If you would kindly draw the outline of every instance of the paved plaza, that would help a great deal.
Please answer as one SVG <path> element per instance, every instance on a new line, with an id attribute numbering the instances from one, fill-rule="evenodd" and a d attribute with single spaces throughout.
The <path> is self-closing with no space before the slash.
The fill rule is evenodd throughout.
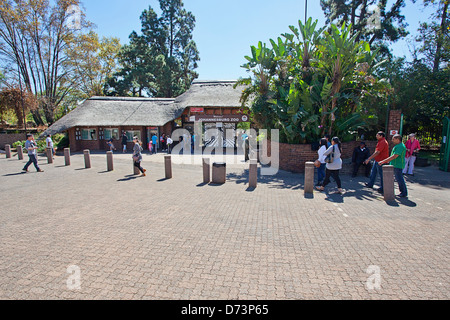
<path id="1" fill-rule="evenodd" d="M 64 156 L 57 156 L 53 164 L 48 164 L 44 157 L 39 158 L 44 173 L 39 173 L 31 166 L 28 173 L 20 172 L 26 160 L 8 159 L 0 155 L 0 299 L 174 299 L 223 300 L 374 299 L 450 299 L 449 235 L 450 173 L 441 172 L 435 167 L 417 168 L 415 177 L 407 177 L 410 199 L 387 204 L 376 191 L 363 188 L 366 178 L 342 176 L 345 195 L 335 194 L 335 183 L 331 183 L 327 193 L 314 192 L 313 197 L 305 197 L 303 190 L 304 176 L 280 171 L 276 176 L 260 177 L 257 188 L 248 189 L 248 167 L 239 160 L 227 167 L 227 182 L 223 185 L 203 184 L 202 165 L 173 164 L 173 179 L 165 180 L 163 155 L 144 155 L 143 167 L 148 170 L 146 177 L 134 176 L 131 155 L 115 154 L 113 172 L 106 171 L 106 157 L 104 153 L 91 155 L 92 169 L 84 169 L 83 154 L 72 155 L 72 166 L 64 166 Z"/>

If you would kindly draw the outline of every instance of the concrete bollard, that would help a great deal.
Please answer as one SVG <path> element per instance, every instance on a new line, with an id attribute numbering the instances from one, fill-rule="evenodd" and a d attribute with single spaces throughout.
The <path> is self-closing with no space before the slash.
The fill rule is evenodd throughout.
<path id="1" fill-rule="evenodd" d="M 210 183 L 211 179 L 211 173 L 210 158 L 204 158 L 202 159 L 203 171 L 203 183 L 206 184 Z"/>
<path id="2" fill-rule="evenodd" d="M 90 150 L 84 150 L 84 156 L 85 164 L 85 168 L 87 169 L 91 168 L 91 167 Z"/>
<path id="3" fill-rule="evenodd" d="M 17 145 L 18 158 L 19 160 L 23 160 L 24 159 L 23 154 L 23 148 L 20 144 L 18 147 Z"/>
<path id="4" fill-rule="evenodd" d="M 383 182 L 384 200 L 387 201 L 393 201 L 395 200 L 394 181 L 394 167 L 391 165 L 386 165 L 382 167 L 383 173 Z"/>
<path id="5" fill-rule="evenodd" d="M 65 148 L 64 150 L 65 162 L 65 166 L 69 166 L 71 165 L 70 158 L 70 148 Z"/>
<path id="6" fill-rule="evenodd" d="M 111 151 L 107 151 L 106 155 L 107 157 L 107 171 L 112 171 L 114 170 L 113 159 L 113 152 Z"/>
<path id="7" fill-rule="evenodd" d="M 139 169 L 139 168 L 134 165 L 135 161 L 133 159 L 133 174 L 135 175 L 139 175 L 141 173 Z"/>
<path id="8" fill-rule="evenodd" d="M 171 156 L 169 155 L 164 157 L 165 163 L 165 175 L 166 179 L 171 179 L 172 177 L 172 167 Z"/>
<path id="9" fill-rule="evenodd" d="M 7 159 L 11 158 L 11 146 L 9 145 L 5 145 L 5 149 L 6 157 Z"/>
<path id="10" fill-rule="evenodd" d="M 46 148 L 46 153 L 48 164 L 53 164 L 53 158 L 52 149 L 50 148 Z"/>
<path id="11" fill-rule="evenodd" d="M 314 171 L 315 167 L 313 162 L 306 162 L 305 165 L 305 174 L 304 189 L 304 193 L 307 194 L 313 194 L 314 188 Z"/>
<path id="12" fill-rule="evenodd" d="M 256 188 L 257 186 L 257 161 L 256 159 L 252 159 L 250 160 L 249 171 L 249 187 L 252 188 Z"/>
<path id="13" fill-rule="evenodd" d="M 217 184 L 224 184 L 226 181 L 226 163 L 213 163 L 212 174 L 212 183 Z"/>

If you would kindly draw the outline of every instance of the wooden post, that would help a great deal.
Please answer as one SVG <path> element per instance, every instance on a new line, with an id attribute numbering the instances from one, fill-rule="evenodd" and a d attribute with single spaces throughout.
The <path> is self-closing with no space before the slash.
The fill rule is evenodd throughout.
<path id="1" fill-rule="evenodd" d="M 314 190 L 314 169 L 315 167 L 313 162 L 306 162 L 305 165 L 305 174 L 304 189 L 304 193 L 307 194 L 312 194 Z"/>
<path id="2" fill-rule="evenodd" d="M 85 164 L 85 168 L 87 169 L 91 168 L 91 167 L 90 150 L 84 150 L 84 156 Z"/>
<path id="3" fill-rule="evenodd" d="M 48 164 L 52 164 L 53 162 L 53 158 L 52 149 L 47 147 L 46 149 L 46 153 Z"/>
<path id="4" fill-rule="evenodd" d="M 107 151 L 106 156 L 107 154 L 107 171 L 112 171 L 114 170 L 113 159 L 113 152 L 111 151 Z"/>
<path id="5" fill-rule="evenodd" d="M 9 145 L 5 145 L 6 158 L 8 159 L 11 158 L 11 146 Z"/>
<path id="6" fill-rule="evenodd" d="M 17 145 L 18 158 L 19 160 L 23 160 L 23 148 L 20 144 L 18 147 Z"/>
<path id="7" fill-rule="evenodd" d="M 204 184 L 208 184 L 211 180 L 211 175 L 210 162 L 210 158 L 203 158 L 202 162 L 203 166 L 203 182 Z"/>
<path id="8" fill-rule="evenodd" d="M 386 165 L 382 167 L 383 175 L 383 183 L 384 199 L 386 202 L 395 200 L 394 183 L 394 167 L 391 165 Z"/>
<path id="9" fill-rule="evenodd" d="M 69 166 L 71 165 L 70 158 L 70 148 L 65 148 L 64 150 L 65 162 L 65 166 Z"/>
<path id="10" fill-rule="evenodd" d="M 172 177 L 172 169 L 171 156 L 169 155 L 164 157 L 165 163 L 165 175 L 166 179 L 171 179 Z"/>
<path id="11" fill-rule="evenodd" d="M 256 188 L 257 186 L 257 161 L 256 159 L 252 159 L 250 160 L 249 171 L 249 187 L 252 188 Z"/>

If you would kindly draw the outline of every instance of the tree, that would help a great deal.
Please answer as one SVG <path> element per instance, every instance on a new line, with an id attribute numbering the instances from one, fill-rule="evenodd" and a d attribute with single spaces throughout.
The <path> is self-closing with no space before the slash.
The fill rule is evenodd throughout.
<path id="1" fill-rule="evenodd" d="M 373 52 L 366 41 L 356 41 L 357 34 L 352 35 L 351 26 L 342 25 L 341 27 L 332 24 L 328 32 L 318 26 L 311 18 L 304 24 L 299 20 L 299 28 L 290 25 L 291 33 L 284 33 L 277 41 L 271 40 L 272 49 L 261 43 L 251 47 L 252 55 L 245 57 L 248 62 L 242 66 L 252 75 L 248 78 L 239 80 L 238 84 L 248 85 L 240 99 L 244 105 L 253 97 L 251 109 L 255 119 L 260 128 L 280 128 L 280 139 L 289 143 L 303 143 L 316 141 L 322 134 L 333 132 L 345 140 L 351 139 L 353 132 L 365 125 L 364 118 L 360 113 L 363 109 L 361 101 L 365 98 L 376 95 L 385 95 L 387 83 L 375 77 L 374 73 L 381 64 L 378 60 L 378 52 Z"/>
<path id="2" fill-rule="evenodd" d="M 75 99 L 80 100 L 87 99 L 93 96 L 104 96 L 104 88 L 107 79 L 111 77 L 117 70 L 117 61 L 120 48 L 120 40 L 117 38 L 108 38 L 104 37 L 100 40 L 98 36 L 95 32 L 91 31 L 89 33 L 77 35 L 68 45 L 66 49 L 67 60 L 66 67 L 73 69 L 73 93 L 70 95 Z"/>
<path id="3" fill-rule="evenodd" d="M 424 0 L 423 2 L 425 6 L 433 6 L 436 10 L 431 17 L 431 22 L 427 22 L 421 23 L 418 36 L 416 36 L 415 41 L 420 44 L 420 48 L 415 53 L 424 57 L 424 62 L 431 67 L 434 73 L 438 72 L 442 68 L 448 67 L 450 60 L 450 22 L 449 5 L 450 1 L 446 0 Z"/>
<path id="4" fill-rule="evenodd" d="M 356 41 L 362 40 L 366 41 L 372 46 L 377 46 L 382 48 L 382 52 L 387 54 L 389 52 L 388 47 L 383 43 L 387 41 L 394 42 L 408 35 L 407 26 L 405 18 L 401 13 L 401 8 L 405 6 L 405 0 L 395 0 L 388 9 L 388 0 L 320 0 L 321 6 L 327 19 L 327 23 L 334 23 L 339 26 L 343 24 L 352 25 L 353 34 L 358 34 Z"/>
<path id="5" fill-rule="evenodd" d="M 53 124 L 55 111 L 72 89 L 72 75 L 65 65 L 67 58 L 65 51 L 68 44 L 73 40 L 76 33 L 89 26 L 80 7 L 80 0 L 62 0 L 52 1 L 53 5 L 47 0 L 22 1 L 2 0 L 0 4 L 0 54 L 6 67 L 12 71 L 19 72 L 27 91 L 36 95 L 40 107 L 32 111 L 35 122 L 39 125 L 44 124 L 40 111 L 42 110 L 48 124 Z"/>
<path id="6" fill-rule="evenodd" d="M 0 92 L 0 113 L 2 114 L 8 110 L 12 110 L 16 116 L 18 121 L 17 125 L 20 127 L 24 125 L 24 114 L 26 111 L 36 109 L 37 104 L 34 95 L 26 92 L 21 92 L 19 88 L 12 88 L 4 87 Z"/>
<path id="7" fill-rule="evenodd" d="M 194 70 L 198 67 L 199 55 L 197 48 L 192 36 L 195 25 L 195 18 L 191 12 L 186 11 L 183 7 L 183 2 L 179 0 L 160 0 L 161 16 L 159 17 L 151 7 L 143 12 L 140 18 L 142 35 L 138 35 L 134 30 L 130 37 L 130 44 L 125 46 L 120 53 L 120 61 L 123 67 L 108 83 L 107 90 L 115 94 L 127 92 L 131 95 L 142 95 L 145 91 L 149 96 L 171 98 L 179 95 L 188 90 L 192 82 L 198 75 Z"/>

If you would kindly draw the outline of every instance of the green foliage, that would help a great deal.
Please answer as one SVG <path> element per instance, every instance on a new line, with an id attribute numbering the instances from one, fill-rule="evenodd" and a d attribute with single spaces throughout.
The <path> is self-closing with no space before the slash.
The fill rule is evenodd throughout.
<path id="1" fill-rule="evenodd" d="M 245 104 L 252 99 L 251 109 L 254 121 L 259 128 L 279 128 L 281 141 L 293 144 L 313 142 L 326 133 L 340 136 L 344 140 L 353 139 L 358 130 L 367 127 L 369 116 L 360 115 L 363 110 L 362 101 L 373 96 L 385 96 L 388 87 L 387 83 L 374 76 L 374 71 L 383 64 L 378 58 L 378 51 L 373 52 L 367 42 L 355 40 L 359 34 L 353 34 L 351 27 L 344 24 L 340 27 L 333 25 L 327 30 L 317 27 L 317 21 L 313 22 L 311 18 L 304 24 L 299 20 L 299 27 L 290 26 L 291 33 L 284 34 L 276 40 L 269 40 L 273 48 L 269 48 L 261 42 L 251 48 L 251 56 L 246 56 L 247 63 L 242 66 L 252 75 L 248 78 L 239 80 L 238 83 L 247 85 L 240 100 Z"/>
<path id="2" fill-rule="evenodd" d="M 188 90 L 192 82 L 198 75 L 194 70 L 198 67 L 199 53 L 192 36 L 195 25 L 195 18 L 192 13 L 185 10 L 181 0 L 159 0 L 162 15 L 158 16 L 151 6 L 141 14 L 142 35 L 133 32 L 130 36 L 130 44 L 123 47 L 119 54 L 119 61 L 122 66 L 121 70 L 110 78 L 105 89 L 108 95 L 121 95 L 163 97 L 171 98 L 179 95 Z"/>

